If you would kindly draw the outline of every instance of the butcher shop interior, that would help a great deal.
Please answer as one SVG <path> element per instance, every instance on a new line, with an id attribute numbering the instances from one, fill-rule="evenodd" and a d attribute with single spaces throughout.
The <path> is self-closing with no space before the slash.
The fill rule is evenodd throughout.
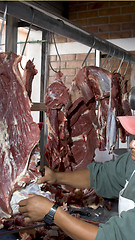
<path id="1" fill-rule="evenodd" d="M 94 187 L 88 188 L 81 188 L 70 185 L 45 182 L 37 185 L 37 179 L 46 176 L 46 167 L 50 169 L 55 173 L 68 173 L 86 169 L 89 164 L 104 164 L 111 161 L 115 163 L 122 154 L 130 154 L 129 144 L 134 138 L 134 134 L 124 128 L 118 117 L 134 117 L 135 102 L 135 1 L 18 1 L 0 1 L 0 166 L 1 170 L 0 179 L 0 240 L 12 239 L 25 240 L 41 239 L 46 240 L 78 239 L 73 237 L 56 224 L 49 225 L 44 220 L 26 223 L 22 212 L 21 215 L 19 202 L 29 198 L 31 194 L 42 196 L 57 204 L 66 213 L 80 221 L 85 222 L 98 227 L 108 221 L 115 216 L 119 219 L 118 208 L 119 197 L 111 197 L 101 196 Z M 123 237 L 114 239 L 128 239 Z M 97 237 L 92 239 L 101 239 Z"/>

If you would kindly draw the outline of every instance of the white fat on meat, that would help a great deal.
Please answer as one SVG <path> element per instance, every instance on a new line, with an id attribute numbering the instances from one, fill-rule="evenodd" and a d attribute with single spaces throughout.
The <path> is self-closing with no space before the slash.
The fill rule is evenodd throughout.
<path id="1" fill-rule="evenodd" d="M 35 182 L 33 182 L 24 188 L 14 192 L 11 199 L 10 204 L 13 212 L 13 216 L 14 215 L 19 213 L 19 202 L 24 199 L 27 199 L 28 198 L 30 194 L 34 194 L 42 196 L 48 198 L 49 200 L 53 200 L 52 197 L 51 193 L 49 191 L 45 192 L 41 190 L 42 183 L 41 185 L 39 185 Z"/>

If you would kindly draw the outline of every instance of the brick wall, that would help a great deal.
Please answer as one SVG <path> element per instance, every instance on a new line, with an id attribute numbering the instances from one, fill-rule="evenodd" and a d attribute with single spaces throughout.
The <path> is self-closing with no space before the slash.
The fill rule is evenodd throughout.
<path id="1" fill-rule="evenodd" d="M 130 38 L 135 37 L 135 2 L 133 1 L 123 1 L 91 2 L 80 2 L 79 1 L 75 2 L 69 3 L 69 19 L 74 23 L 83 27 L 101 37 L 106 39 L 121 38 Z"/>
<path id="2" fill-rule="evenodd" d="M 131 2 L 126 1 L 120 2 L 113 1 L 103 2 L 92 2 L 74 1 L 73 3 L 69 2 L 69 20 L 104 39 L 130 38 L 135 37 L 135 2 Z M 61 70 L 64 75 L 64 82 L 69 88 L 72 80 L 80 68 L 83 61 L 87 53 L 82 54 L 71 54 L 61 55 Z M 58 56 L 55 55 L 50 57 L 50 62 L 53 68 L 58 72 L 59 66 Z M 73 42 L 71 39 L 64 38 L 55 34 L 56 43 Z M 91 53 L 86 61 L 86 65 L 95 65 L 95 58 L 93 53 Z M 54 81 L 56 73 L 50 69 L 49 74 L 49 84 Z M 128 63 L 123 63 L 119 73 L 123 74 Z M 117 70 L 120 64 L 120 60 L 117 61 L 111 71 Z M 131 66 L 129 66 L 126 77 L 128 79 L 130 79 L 131 71 Z M 114 57 L 109 65 L 108 68 L 109 69 L 115 59 Z M 106 61 L 104 67 L 106 67 L 108 61 Z M 100 62 L 103 63 L 104 59 Z"/>
<path id="3" fill-rule="evenodd" d="M 86 56 L 86 54 L 68 54 L 64 55 L 61 55 L 61 70 L 63 74 L 63 80 L 65 85 L 69 88 L 70 88 L 71 82 L 77 73 L 80 69 L 83 61 Z M 58 56 L 54 55 L 56 56 L 51 55 L 50 58 L 51 66 L 55 69 L 53 70 L 58 71 L 59 69 L 59 60 Z M 95 60 L 95 56 L 94 53 L 91 53 L 89 56 L 85 65 L 94 65 Z M 49 84 L 53 82 L 55 78 L 56 74 L 56 72 L 54 72 L 50 67 L 49 76 L 50 74 L 49 80 Z"/>

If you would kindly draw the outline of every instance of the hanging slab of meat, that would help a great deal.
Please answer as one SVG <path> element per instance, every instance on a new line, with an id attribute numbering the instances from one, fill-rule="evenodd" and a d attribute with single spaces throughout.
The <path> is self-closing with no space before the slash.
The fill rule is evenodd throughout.
<path id="1" fill-rule="evenodd" d="M 68 142 L 67 137 L 68 139 L 69 135 L 67 128 L 67 120 L 66 116 L 67 114 L 66 105 L 68 104 L 69 100 L 69 91 L 66 87 L 62 81 L 62 77 L 63 73 L 59 72 L 56 77 L 56 78 L 55 82 L 50 85 L 47 89 L 46 95 L 45 98 L 45 103 L 47 107 L 47 114 L 48 134 L 48 139 L 46 148 L 47 148 L 45 155 L 49 163 L 50 167 L 54 169 L 57 166 L 59 166 L 59 169 L 63 169 L 63 158 L 68 151 Z"/>
<path id="2" fill-rule="evenodd" d="M 28 94 L 29 99 L 31 100 L 32 86 L 32 84 L 34 77 L 38 72 L 35 68 L 35 65 L 31 62 L 33 61 L 29 60 L 26 65 L 24 71 L 23 76 L 22 78 L 25 85 L 25 88 Z"/>
<path id="3" fill-rule="evenodd" d="M 94 159 L 95 151 L 97 148 L 101 151 L 108 150 L 111 154 L 114 149 L 116 141 L 117 131 L 119 126 L 116 121 L 116 116 L 125 114 L 131 112 L 126 96 L 126 90 L 122 92 L 121 86 L 124 79 L 119 73 L 111 73 L 104 69 L 93 66 L 89 66 L 81 69 L 72 81 L 71 89 L 67 89 L 60 77 L 52 84 L 48 87 L 45 100 L 45 103 L 47 107 L 48 127 L 49 132 L 47 146 L 47 150 L 45 154 L 49 162 L 51 168 L 55 168 L 58 167 L 60 171 L 72 170 L 85 167 Z"/>
<path id="4" fill-rule="evenodd" d="M 0 178 L 0 217 L 10 216 L 12 214 L 12 210 L 10 205 L 10 201 L 12 194 L 15 190 L 20 188 L 30 181 L 30 179 L 35 178 L 33 173 L 37 174 L 35 162 L 33 166 L 32 162 L 34 158 L 33 152 L 35 147 L 39 141 L 40 135 L 40 131 L 38 126 L 33 120 L 30 109 L 30 101 L 27 93 L 25 88 L 27 79 L 23 78 L 23 80 L 19 70 L 18 65 L 22 58 L 13 53 L 0 53 L 0 167 L 1 171 Z"/>

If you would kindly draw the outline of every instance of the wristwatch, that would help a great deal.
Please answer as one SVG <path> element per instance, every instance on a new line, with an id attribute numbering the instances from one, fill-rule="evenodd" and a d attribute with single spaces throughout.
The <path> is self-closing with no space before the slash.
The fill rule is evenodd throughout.
<path id="1" fill-rule="evenodd" d="M 54 204 L 48 213 L 49 214 L 46 214 L 44 218 L 44 222 L 50 225 L 52 225 L 54 221 L 54 216 L 58 207 L 60 207 L 56 204 Z"/>

